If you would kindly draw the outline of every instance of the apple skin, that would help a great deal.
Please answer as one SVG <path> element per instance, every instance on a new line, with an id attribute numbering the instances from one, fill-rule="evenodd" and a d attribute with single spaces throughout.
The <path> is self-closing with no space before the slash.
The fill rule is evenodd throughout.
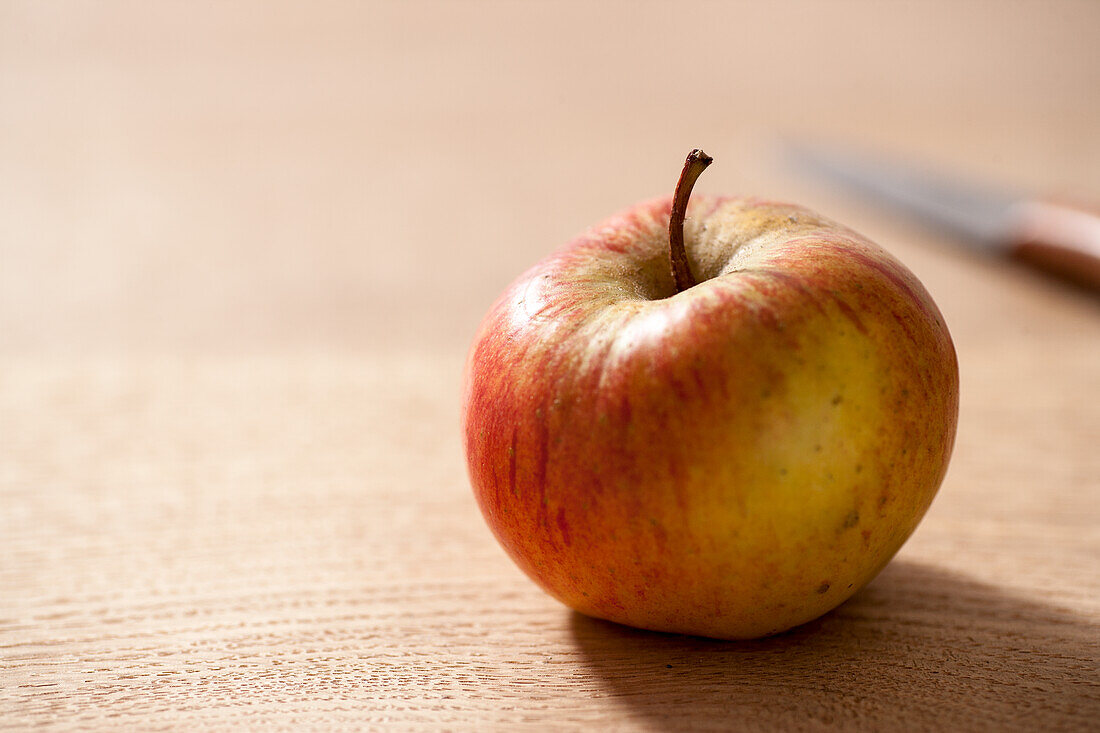
<path id="1" fill-rule="evenodd" d="M 684 240 L 697 285 L 677 294 L 668 265 L 669 197 L 643 203 L 598 225 L 520 276 L 492 306 L 475 339 L 466 364 L 463 411 L 465 447 L 471 484 L 487 523 L 512 559 L 549 594 L 581 613 L 645 629 L 728 639 L 764 637 L 810 621 L 845 601 L 878 574 L 914 530 L 941 484 L 954 443 L 958 409 L 958 366 L 953 344 L 941 314 L 917 278 L 884 250 L 852 231 L 799 206 L 748 198 L 694 196 L 688 209 Z"/>

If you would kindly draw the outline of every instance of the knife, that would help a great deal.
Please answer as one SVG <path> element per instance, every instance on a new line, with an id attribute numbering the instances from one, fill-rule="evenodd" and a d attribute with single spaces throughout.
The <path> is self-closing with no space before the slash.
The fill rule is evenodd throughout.
<path id="1" fill-rule="evenodd" d="M 914 214 L 959 236 L 960 240 L 987 254 L 1006 256 L 1100 294 L 1100 210 L 1061 201 L 1026 198 L 992 188 L 974 185 L 917 167 L 841 150 L 802 145 L 787 144 L 786 151 L 797 166 L 837 182 L 881 202 Z"/>

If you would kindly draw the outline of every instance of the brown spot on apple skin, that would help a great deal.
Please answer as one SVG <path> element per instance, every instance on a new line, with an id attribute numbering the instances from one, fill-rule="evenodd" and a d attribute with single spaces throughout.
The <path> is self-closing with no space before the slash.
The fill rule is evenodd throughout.
<path id="1" fill-rule="evenodd" d="M 870 542 L 870 538 L 872 534 L 872 530 L 868 529 L 861 530 L 861 535 L 864 541 L 865 546 L 869 546 Z"/>
<path id="2" fill-rule="evenodd" d="M 850 529 L 858 524 L 860 518 L 858 510 L 853 509 L 845 518 L 841 529 Z"/>
<path id="3" fill-rule="evenodd" d="M 816 594 L 823 594 L 827 592 L 830 588 L 830 583 L 827 581 L 821 584 L 816 590 Z"/>

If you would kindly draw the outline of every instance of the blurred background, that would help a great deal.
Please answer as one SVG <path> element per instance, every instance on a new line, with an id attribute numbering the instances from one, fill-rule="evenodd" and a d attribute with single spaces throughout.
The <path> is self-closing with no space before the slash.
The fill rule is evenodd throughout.
<path id="1" fill-rule="evenodd" d="M 783 137 L 858 145 L 1026 190 L 1100 196 L 1100 7 L 1094 1 L 824 2 L 685 3 L 350 2 L 286 3 L 3 2 L 0 13 L 0 350 L 295 346 L 464 348 L 489 301 L 522 269 L 584 228 L 641 198 L 671 192 L 684 154 L 699 145 L 718 159 L 699 189 L 766 195 L 817 207 L 898 251 L 950 312 L 960 299 L 995 299 L 1002 283 L 986 293 L 987 268 L 935 259 L 898 222 L 782 167 L 776 144 Z"/>
<path id="2" fill-rule="evenodd" d="M 428 729 L 501 726 L 719 727 L 735 718 L 778 729 L 840 722 L 864 729 L 1086 728 L 1100 716 L 1095 675 L 1099 635 L 1100 315 L 1096 299 L 1002 261 L 975 256 L 940 233 L 786 166 L 781 141 L 835 144 L 895 157 L 1005 188 L 1100 201 L 1100 3 L 1093 0 L 874 0 L 715 2 L 177 2 L 0 2 L 0 721 L 17 728 L 53 723 L 86 729 L 394 724 Z M 879 580 L 823 621 L 766 643 L 732 646 L 619 631 L 573 616 L 520 575 L 488 533 L 469 491 L 458 431 L 462 359 L 483 313 L 510 279 L 582 230 L 640 199 L 671 193 L 686 153 L 698 145 L 716 158 L 696 190 L 787 199 L 812 207 L 881 243 L 919 276 L 944 313 L 959 353 L 962 383 L 958 442 L 947 479 L 923 524 Z"/>

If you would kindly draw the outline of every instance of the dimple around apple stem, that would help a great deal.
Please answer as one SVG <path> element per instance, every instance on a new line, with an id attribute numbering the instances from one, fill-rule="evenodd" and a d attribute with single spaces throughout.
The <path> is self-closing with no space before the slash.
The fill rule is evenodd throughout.
<path id="1" fill-rule="evenodd" d="M 699 149 L 693 149 L 687 157 L 674 193 L 669 225 L 670 259 L 673 276 L 678 293 L 698 284 L 689 267 L 684 241 L 683 227 L 689 198 L 696 181 L 703 171 L 712 163 L 714 159 Z"/>

